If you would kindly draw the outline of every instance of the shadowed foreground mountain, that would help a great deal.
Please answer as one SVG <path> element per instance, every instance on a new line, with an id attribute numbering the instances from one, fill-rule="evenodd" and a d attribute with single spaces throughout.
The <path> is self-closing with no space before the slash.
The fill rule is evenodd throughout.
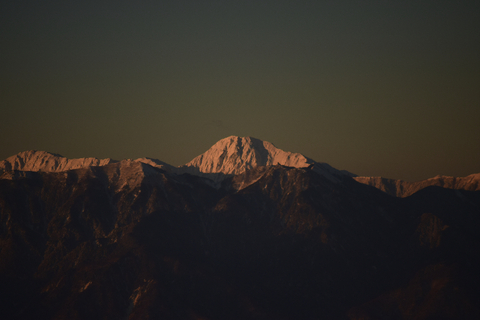
<path id="1" fill-rule="evenodd" d="M 429 186 L 407 197 L 395 197 L 352 179 L 350 174 L 314 162 L 298 154 L 280 153 L 253 138 L 229 137 L 233 141 L 212 155 L 206 154 L 183 167 L 176 168 L 152 159 L 95 162 L 73 169 L 20 171 L 5 167 L 0 183 L 0 308 L 3 319 L 359 319 L 480 319 L 479 266 L 480 192 Z M 248 163 L 242 162 L 244 152 L 251 154 Z M 192 168 L 196 168 L 198 175 L 184 173 Z"/>

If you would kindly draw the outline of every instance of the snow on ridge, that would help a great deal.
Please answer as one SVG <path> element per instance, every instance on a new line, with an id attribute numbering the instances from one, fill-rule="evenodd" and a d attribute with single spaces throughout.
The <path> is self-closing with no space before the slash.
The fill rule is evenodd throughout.
<path id="1" fill-rule="evenodd" d="M 435 185 L 453 189 L 480 190 L 480 173 L 476 173 L 463 177 L 438 176 L 415 182 L 410 182 L 380 177 L 358 177 L 346 171 L 340 171 L 325 163 L 317 162 L 299 153 L 287 152 L 277 148 L 272 143 L 251 137 L 230 136 L 219 141 L 204 153 L 196 157 L 185 165 L 177 167 L 156 159 L 146 158 L 141 158 L 134 160 L 121 160 L 121 166 L 129 164 L 133 167 L 125 171 L 140 169 L 144 173 L 155 173 L 147 169 L 151 167 L 161 169 L 174 174 L 187 173 L 208 178 L 216 183 L 220 182 L 228 176 L 239 174 L 256 167 L 278 165 L 300 168 L 310 167 L 310 169 L 336 182 L 340 181 L 342 177 L 349 176 L 361 183 L 370 185 L 398 197 L 405 197 L 429 185 Z M 33 171 L 58 172 L 95 166 L 102 166 L 119 162 L 108 158 L 104 159 L 86 158 L 69 159 L 60 155 L 43 151 L 29 150 L 10 157 L 0 162 L 0 175 L 5 172 L 2 178 L 9 178 L 8 171 Z M 147 167 L 136 168 L 135 163 L 144 165 Z"/>
<path id="2" fill-rule="evenodd" d="M 148 158 L 139 158 L 135 160 L 121 160 L 142 163 L 175 174 L 187 173 L 205 177 L 218 182 L 222 180 L 227 176 L 243 173 L 247 170 L 260 166 L 279 165 L 300 168 L 310 167 L 315 171 L 336 180 L 335 176 L 341 176 L 345 174 L 324 163 L 318 163 L 299 153 L 287 152 L 275 147 L 272 143 L 251 137 L 230 136 L 219 141 L 204 153 L 196 157 L 185 165 L 177 167 L 156 159 Z M 34 171 L 59 172 L 93 166 L 103 166 L 117 161 L 110 159 L 85 158 L 69 159 L 60 155 L 43 151 L 30 150 L 19 153 L 0 162 L 0 171 Z"/>
<path id="3" fill-rule="evenodd" d="M 116 161 L 109 158 L 101 159 L 91 157 L 89 158 L 85 158 L 69 159 L 60 155 L 43 151 L 30 150 L 28 151 L 21 152 L 0 162 L 0 170 L 7 171 L 17 170 L 20 171 L 34 171 L 55 172 L 59 172 L 91 166 L 103 166 Z"/>
<path id="4" fill-rule="evenodd" d="M 437 186 L 450 189 L 458 189 L 474 191 L 480 190 L 480 173 L 472 174 L 465 177 L 456 177 L 440 175 L 422 180 L 412 182 L 408 181 L 384 178 L 382 177 L 370 177 L 366 176 L 358 177 L 352 177 L 358 182 L 375 187 L 391 195 L 398 197 L 406 197 L 411 195 L 420 190 L 429 186 Z"/>
<path id="5" fill-rule="evenodd" d="M 176 170 L 177 168 L 167 163 L 160 160 L 146 157 L 144 158 L 139 158 L 133 161 L 143 163 L 151 166 L 152 167 L 157 168 L 170 172 L 176 172 Z"/>

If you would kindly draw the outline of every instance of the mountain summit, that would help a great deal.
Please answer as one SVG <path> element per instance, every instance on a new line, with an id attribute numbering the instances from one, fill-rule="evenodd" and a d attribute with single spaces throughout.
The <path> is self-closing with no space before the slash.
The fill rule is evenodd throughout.
<path id="1" fill-rule="evenodd" d="M 307 167 L 315 161 L 307 158 L 299 153 L 286 152 L 275 147 L 272 143 L 251 137 L 246 137 L 230 136 L 219 141 L 204 153 L 196 157 L 185 165 L 185 167 L 196 167 L 201 173 L 210 173 L 238 174 L 250 169 L 259 166 L 276 165 L 278 164 L 293 167 Z"/>
<path id="2" fill-rule="evenodd" d="M 240 174 L 250 169 L 260 166 L 280 165 L 290 167 L 300 168 L 311 167 L 315 171 L 327 177 L 331 180 L 338 180 L 338 177 L 344 176 L 345 172 L 340 171 L 325 163 L 318 163 L 311 159 L 299 153 L 287 152 L 277 148 L 270 142 L 264 141 L 251 137 L 246 137 L 230 136 L 219 141 L 204 153 L 198 156 L 180 168 L 184 170 L 188 173 L 212 177 L 212 174 L 217 174 L 213 180 L 221 180 L 223 176 Z"/>

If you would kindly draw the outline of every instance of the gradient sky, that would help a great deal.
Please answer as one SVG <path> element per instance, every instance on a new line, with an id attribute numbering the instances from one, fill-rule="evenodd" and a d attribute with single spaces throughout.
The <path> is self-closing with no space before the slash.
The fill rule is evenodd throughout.
<path id="1" fill-rule="evenodd" d="M 387 177 L 414 181 L 438 175 L 463 176 L 480 171 L 480 1 L 184 1 L 19 1 L 0 2 L 0 160 L 29 149 L 50 151 L 69 157 L 128 158 L 151 157 L 179 166 L 205 151 L 217 141 L 231 135 L 250 136 L 269 141 L 285 151 L 299 152 L 313 159 L 361 175 Z"/>

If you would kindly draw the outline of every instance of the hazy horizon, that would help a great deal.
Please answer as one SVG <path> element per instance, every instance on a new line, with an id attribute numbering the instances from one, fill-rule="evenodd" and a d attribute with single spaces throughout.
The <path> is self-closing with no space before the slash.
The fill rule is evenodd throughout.
<path id="1" fill-rule="evenodd" d="M 92 2 L 23 1 L 0 4 L 0 69 L 2 124 L 0 128 L 0 161 L 27 149 L 44 150 L 71 158 L 90 157 L 120 159 L 150 157 L 178 166 L 204 152 L 219 140 L 232 135 L 253 137 L 270 142 L 282 150 L 301 153 L 310 158 L 362 176 L 377 176 L 414 181 L 439 175 L 462 176 L 480 172 L 480 124 L 480 4 L 468 1 L 405 3 L 401 1 L 377 2 L 247 1 L 221 2 L 172 1 L 132 3 L 125 0 L 110 4 Z"/>

